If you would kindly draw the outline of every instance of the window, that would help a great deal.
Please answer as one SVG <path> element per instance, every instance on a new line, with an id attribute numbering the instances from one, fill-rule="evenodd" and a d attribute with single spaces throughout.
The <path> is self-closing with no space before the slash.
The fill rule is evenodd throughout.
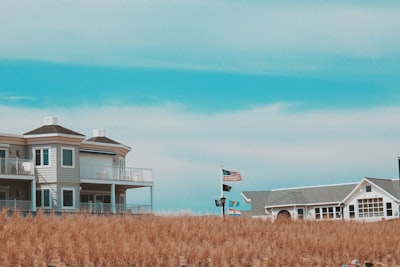
<path id="1" fill-rule="evenodd" d="M 44 189 L 40 190 L 37 190 L 36 193 L 36 207 L 47 208 L 49 208 L 51 203 L 50 198 L 50 190 L 48 189 Z"/>
<path id="2" fill-rule="evenodd" d="M 74 167 L 74 150 L 71 148 L 62 148 L 62 167 Z"/>
<path id="3" fill-rule="evenodd" d="M 391 202 L 387 202 L 386 205 L 386 216 L 391 216 L 393 215 L 392 210 L 392 204 Z"/>
<path id="4" fill-rule="evenodd" d="M 372 192 L 372 188 L 371 185 L 367 185 L 366 188 L 366 192 Z"/>
<path id="5" fill-rule="evenodd" d="M 351 218 L 355 218 L 355 212 L 354 205 L 349 205 L 349 217 Z"/>
<path id="6" fill-rule="evenodd" d="M 38 166 L 49 166 L 49 148 L 39 148 L 34 150 L 35 158 L 35 165 Z"/>
<path id="7" fill-rule="evenodd" d="M 322 218 L 326 219 L 327 217 L 327 209 L 328 208 L 324 207 L 322 209 Z"/>
<path id="8" fill-rule="evenodd" d="M 304 209 L 303 208 L 299 208 L 298 210 L 297 208 L 298 219 L 302 220 L 304 217 Z"/>
<path id="9" fill-rule="evenodd" d="M 320 219 L 321 218 L 320 215 L 320 209 L 319 208 L 315 208 L 315 217 L 316 219 Z"/>
<path id="10" fill-rule="evenodd" d="M 341 208 L 339 207 L 323 207 L 319 208 L 315 208 L 315 218 L 318 219 L 332 219 L 341 218 Z"/>
<path id="11" fill-rule="evenodd" d="M 329 207 L 328 210 L 328 218 L 333 219 L 334 217 L 334 208 L 333 207 Z"/>
<path id="12" fill-rule="evenodd" d="M 62 204 L 63 208 L 74 208 L 74 189 L 64 189 L 66 188 L 62 189 Z"/>
<path id="13" fill-rule="evenodd" d="M 371 198 L 369 199 L 359 199 L 357 200 L 359 217 L 380 217 L 384 216 L 383 203 L 383 199 L 381 198 Z"/>

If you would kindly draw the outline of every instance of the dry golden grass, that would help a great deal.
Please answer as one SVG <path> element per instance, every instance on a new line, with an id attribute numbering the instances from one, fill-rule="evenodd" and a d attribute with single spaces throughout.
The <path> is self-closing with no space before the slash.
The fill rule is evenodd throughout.
<path id="1" fill-rule="evenodd" d="M 105 216 L 94 216 L 86 214 L 60 216 L 39 214 L 35 217 L 23 217 L 19 215 L 8 216 L 6 212 L 0 212 L 0 266 L 99 266 L 180 266 L 184 264 L 188 266 L 317 266 L 340 266 L 356 257 L 362 262 L 370 260 L 383 266 L 400 266 L 400 238 L 398 232 L 400 225 L 400 220 L 367 223 L 334 221 L 320 222 L 290 221 L 273 223 L 256 219 L 235 217 L 224 219 L 212 216 Z"/>

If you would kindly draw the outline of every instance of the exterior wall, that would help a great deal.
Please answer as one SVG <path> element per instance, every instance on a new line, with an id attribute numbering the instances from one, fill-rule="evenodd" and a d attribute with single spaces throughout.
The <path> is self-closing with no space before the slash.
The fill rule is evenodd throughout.
<path id="1" fill-rule="evenodd" d="M 37 174 L 37 179 L 39 183 L 56 183 L 57 181 L 57 163 L 58 165 L 57 158 L 57 146 L 53 144 L 50 145 L 30 145 L 28 149 L 29 149 L 30 157 L 35 163 L 35 149 L 46 148 L 50 149 L 49 150 L 49 166 L 35 166 Z"/>
<path id="2" fill-rule="evenodd" d="M 346 202 L 344 208 L 344 218 L 347 220 L 355 219 L 358 220 L 363 220 L 374 221 L 384 219 L 391 219 L 395 218 L 399 216 L 398 209 L 398 205 L 393 198 L 389 196 L 380 188 L 365 182 L 360 185 L 354 193 Z M 380 212 L 379 207 L 372 207 L 376 212 L 371 213 L 367 216 L 361 214 L 360 211 L 358 200 L 378 199 L 382 198 L 382 208 Z M 391 203 L 392 211 L 392 215 L 388 217 L 387 203 Z M 354 205 L 354 214 L 355 218 L 350 218 L 350 205 Z M 366 186 L 371 186 L 371 192 L 366 192 Z"/>
<path id="3" fill-rule="evenodd" d="M 56 148 L 57 152 L 56 153 L 56 159 L 57 170 L 56 172 L 57 182 L 62 183 L 71 183 L 77 185 L 80 183 L 80 173 L 79 169 L 80 165 L 79 156 L 79 147 L 77 146 L 73 146 L 57 145 Z M 63 166 L 62 161 L 62 157 L 63 149 L 72 149 L 73 151 L 73 166 L 71 167 L 67 166 Z"/>
<path id="4" fill-rule="evenodd" d="M 10 158 L 14 158 L 29 159 L 29 153 L 28 155 L 27 147 L 24 145 L 15 145 L 11 144 L 8 150 L 8 157 Z"/>

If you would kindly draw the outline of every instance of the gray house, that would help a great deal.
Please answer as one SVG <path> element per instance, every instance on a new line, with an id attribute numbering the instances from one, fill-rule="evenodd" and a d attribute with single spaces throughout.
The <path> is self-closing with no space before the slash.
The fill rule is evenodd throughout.
<path id="1" fill-rule="evenodd" d="M 399 180 L 371 178 L 364 178 L 358 183 L 341 184 L 272 190 L 266 191 L 247 191 L 242 193 L 245 202 L 251 204 L 251 210 L 246 213 L 253 218 L 260 218 L 272 220 L 282 217 L 288 217 L 301 220 L 354 220 L 373 221 L 385 219 L 393 219 L 399 217 L 400 200 L 400 185 Z"/>
<path id="2" fill-rule="evenodd" d="M 153 178 L 151 169 L 137 168 L 129 168 L 125 166 L 125 158 L 131 148 L 105 136 L 105 131 L 96 129 L 91 138 L 86 139 L 84 135 L 59 125 L 56 117 L 46 117 L 43 125 L 22 135 L 0 133 L 0 209 L 17 209 L 23 211 L 34 212 L 38 210 L 61 212 L 70 212 L 83 211 L 100 213 L 151 212 L 153 205 Z M 145 187 L 149 188 L 149 204 L 144 206 L 132 205 L 126 202 L 127 190 Z"/>

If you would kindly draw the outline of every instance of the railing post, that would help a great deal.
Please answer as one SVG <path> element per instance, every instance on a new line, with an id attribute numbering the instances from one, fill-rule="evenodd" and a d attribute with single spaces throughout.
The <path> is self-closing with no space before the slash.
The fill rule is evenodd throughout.
<path id="1" fill-rule="evenodd" d="M 115 214 L 116 213 L 115 204 L 115 183 L 112 183 L 111 186 L 111 213 Z"/>

